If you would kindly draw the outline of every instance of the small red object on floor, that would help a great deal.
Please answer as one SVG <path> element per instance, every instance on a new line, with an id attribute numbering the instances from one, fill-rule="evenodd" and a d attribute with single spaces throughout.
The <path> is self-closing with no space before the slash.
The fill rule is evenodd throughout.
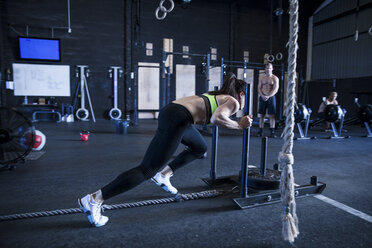
<path id="1" fill-rule="evenodd" d="M 84 141 L 88 141 L 89 137 L 89 133 L 90 135 L 89 131 L 83 130 L 82 130 L 80 134 L 81 140 Z"/>

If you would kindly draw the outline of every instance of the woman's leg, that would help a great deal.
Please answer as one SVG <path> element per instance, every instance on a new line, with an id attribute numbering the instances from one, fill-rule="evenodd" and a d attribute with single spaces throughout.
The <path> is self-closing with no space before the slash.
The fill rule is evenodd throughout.
<path id="1" fill-rule="evenodd" d="M 207 150 L 207 145 L 205 140 L 198 130 L 197 130 L 193 125 L 186 129 L 182 138 L 181 143 L 187 146 L 187 148 L 183 151 L 170 163 L 169 162 L 169 167 L 174 171 L 191 162 L 202 157 Z"/>
<path id="2" fill-rule="evenodd" d="M 181 141 L 183 132 L 185 128 L 174 128 L 170 130 L 158 129 L 156 134 L 149 146 L 146 152 L 143 160 L 140 165 L 122 173 L 115 179 L 113 181 L 102 188 L 102 194 L 104 201 L 112 197 L 129 190 L 155 175 L 158 170 L 169 160 L 177 148 Z"/>
<path id="3" fill-rule="evenodd" d="M 207 145 L 204 138 L 202 136 L 196 129 L 193 125 L 190 125 L 185 131 L 182 138 L 181 142 L 187 146 L 185 150 L 180 153 L 174 160 L 161 171 L 155 175 L 152 179 L 157 185 L 162 187 L 164 190 L 173 194 L 177 194 L 178 190 L 170 184 L 170 178 L 175 170 L 193 161 L 202 157 L 207 150 Z"/>
<path id="4" fill-rule="evenodd" d="M 108 217 L 101 215 L 101 206 L 103 201 L 128 190 L 138 185 L 147 179 L 151 178 L 159 168 L 163 166 L 170 158 L 181 141 L 185 129 L 193 122 L 192 117 L 188 111 L 179 105 L 169 104 L 160 112 L 157 131 L 148 148 L 140 165 L 122 173 L 115 179 L 101 189 L 78 200 L 81 209 L 86 213 L 91 224 L 97 227 L 105 225 L 108 221 Z"/>

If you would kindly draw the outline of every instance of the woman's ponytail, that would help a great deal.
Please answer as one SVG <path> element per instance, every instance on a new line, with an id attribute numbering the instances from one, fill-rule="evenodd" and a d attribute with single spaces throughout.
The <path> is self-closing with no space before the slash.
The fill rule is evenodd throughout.
<path id="1" fill-rule="evenodd" d="M 245 85 L 246 83 L 242 80 L 237 79 L 235 74 L 231 72 L 228 72 L 224 77 L 224 79 L 222 87 L 217 91 L 212 91 L 208 93 L 212 95 L 228 94 L 237 99 L 240 92 L 246 92 L 244 91 Z"/>

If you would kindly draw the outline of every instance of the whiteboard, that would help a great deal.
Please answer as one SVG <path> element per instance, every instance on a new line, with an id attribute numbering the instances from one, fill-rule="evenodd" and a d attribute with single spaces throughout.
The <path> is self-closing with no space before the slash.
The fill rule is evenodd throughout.
<path id="1" fill-rule="evenodd" d="M 210 67 L 210 79 L 208 89 L 208 91 L 214 91 L 214 87 L 217 86 L 219 90 L 220 89 L 222 85 L 221 78 L 221 67 Z"/>
<path id="2" fill-rule="evenodd" d="M 195 81 L 196 83 L 195 72 L 196 72 L 195 65 L 187 65 L 177 64 L 176 67 L 176 99 L 178 99 L 189 96 L 195 95 Z"/>
<path id="3" fill-rule="evenodd" d="M 70 96 L 70 65 L 52 65 L 30 64 L 25 64 L 13 63 L 14 95 L 19 96 Z"/>
<path id="4" fill-rule="evenodd" d="M 153 63 L 139 62 L 138 65 L 138 110 L 150 110 L 159 109 L 159 93 L 160 89 L 159 82 L 159 75 L 160 71 L 159 67 L 159 63 Z"/>

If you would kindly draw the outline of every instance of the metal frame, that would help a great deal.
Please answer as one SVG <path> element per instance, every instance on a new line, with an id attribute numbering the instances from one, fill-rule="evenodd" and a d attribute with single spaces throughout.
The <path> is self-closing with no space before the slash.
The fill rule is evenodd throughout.
<path id="1" fill-rule="evenodd" d="M 131 90 L 133 90 L 133 115 L 134 117 L 132 122 L 130 123 L 136 126 L 138 125 L 138 83 L 137 79 L 138 71 L 138 65 L 135 65 L 134 67 L 136 73 L 131 74 L 130 78 L 131 78 L 133 89 L 131 89 L 129 86 L 129 91 Z"/>
<path id="2" fill-rule="evenodd" d="M 307 108 L 307 109 L 309 113 L 306 118 L 305 120 L 306 122 L 305 126 L 305 130 L 303 130 L 301 123 L 302 122 L 298 122 L 297 125 L 298 130 L 300 135 L 301 136 L 294 139 L 297 140 L 305 140 L 316 139 L 316 137 L 314 136 L 308 137 L 308 132 L 310 120 L 310 118 L 312 111 L 310 108 Z"/>
<path id="3" fill-rule="evenodd" d="M 214 125 L 212 129 L 212 149 L 211 162 L 210 179 L 211 181 L 215 181 L 216 179 L 217 170 L 216 169 L 217 162 L 218 146 L 218 134 L 219 130 L 218 126 Z M 215 85 L 214 90 L 217 91 L 218 89 L 217 85 L 216 87 Z"/>
<path id="4" fill-rule="evenodd" d="M 217 178 L 217 157 L 218 135 L 218 126 L 213 126 L 212 131 L 212 151 L 211 164 L 210 177 L 208 178 L 204 178 L 202 179 L 206 184 L 211 185 L 219 185 L 223 184 L 230 183 L 234 180 L 228 177 L 221 178 Z M 245 109 L 244 108 L 245 113 L 248 113 L 249 109 L 249 101 L 247 104 L 247 98 L 249 98 L 250 97 L 246 95 L 250 92 L 250 86 L 251 85 L 247 84 L 245 95 L 246 99 Z M 245 60 L 243 63 L 243 80 L 246 81 L 247 77 L 247 72 L 246 74 L 247 67 L 247 63 Z M 223 67 L 224 63 L 224 59 L 222 57 L 221 59 L 221 85 L 222 87 L 224 72 Z M 214 89 L 215 91 L 219 89 L 218 88 L 217 85 Z"/>
<path id="5" fill-rule="evenodd" d="M 36 117 L 37 114 L 46 114 L 57 115 L 58 119 L 56 122 L 59 123 L 62 121 L 61 115 L 58 111 L 52 110 L 37 110 L 39 111 L 34 111 L 32 115 L 32 122 L 36 122 L 39 121 Z"/>
<path id="6" fill-rule="evenodd" d="M 233 201 L 242 209 L 246 209 L 273 204 L 281 202 L 281 196 L 279 190 L 275 190 L 271 191 L 265 191 L 257 193 L 253 193 L 248 196 L 239 198 L 234 198 Z M 295 198 L 300 198 L 322 193 L 326 186 L 326 183 L 318 182 L 316 177 L 311 177 L 311 183 L 307 185 L 295 186 Z"/>
<path id="7" fill-rule="evenodd" d="M 170 102 L 170 86 L 171 88 L 170 81 L 171 79 L 170 68 L 165 66 L 166 61 L 169 55 L 175 55 L 195 57 L 202 57 L 206 59 L 205 82 L 205 88 L 207 92 L 208 90 L 209 83 L 210 77 L 209 73 L 210 61 L 210 54 L 185 53 L 177 52 L 170 52 L 162 51 L 162 59 L 160 75 L 160 108 L 164 107 L 164 106 Z"/>
<path id="8" fill-rule="evenodd" d="M 245 65 L 247 70 L 248 69 L 261 70 L 265 68 L 266 64 L 262 63 L 255 62 L 239 61 L 233 61 L 225 60 L 221 57 L 221 72 L 223 73 L 225 68 L 229 67 L 232 68 L 241 68 Z M 285 68 L 284 63 L 280 64 L 273 64 L 272 62 L 273 68 L 274 68 L 281 71 L 279 83 L 280 98 L 279 111 L 279 120 L 283 120 L 283 108 L 284 102 L 283 104 L 284 96 L 284 78 Z M 221 81 L 222 83 L 222 78 Z"/>
<path id="9" fill-rule="evenodd" d="M 113 80 L 114 101 L 114 105 L 112 109 L 109 111 L 109 115 L 112 120 L 118 120 L 120 119 L 122 115 L 122 111 L 118 108 L 118 78 L 121 77 L 122 71 L 121 67 L 117 66 L 111 66 L 109 70 L 110 76 Z M 117 113 L 117 116 L 114 116 L 114 113 Z"/>
<path id="10" fill-rule="evenodd" d="M 250 137 L 250 127 L 249 127 L 243 131 L 243 140 L 242 155 L 241 176 L 240 193 L 240 197 L 246 198 L 248 195 L 248 189 L 247 185 L 248 175 L 249 153 Z M 249 96 L 250 89 L 250 85 L 248 84 L 246 85 L 245 94 L 245 102 L 244 115 L 248 115 L 249 114 L 249 110 L 250 94 Z"/>
<path id="11" fill-rule="evenodd" d="M 363 136 L 366 137 L 370 138 L 372 137 L 372 133 L 370 128 L 369 126 L 369 122 L 364 122 L 365 127 L 367 131 L 367 135 Z M 354 101 L 358 109 L 362 108 L 361 107 L 361 106 L 358 101 L 358 98 L 355 98 Z"/>
<path id="12" fill-rule="evenodd" d="M 136 72 L 132 79 L 134 82 L 133 86 L 134 96 L 134 101 L 133 105 L 134 111 L 134 119 L 133 121 L 134 125 L 138 125 L 138 112 L 158 112 L 163 107 L 170 102 L 170 98 L 171 92 L 170 88 L 171 86 L 170 79 L 171 81 L 170 75 L 171 76 L 169 67 L 165 67 L 165 63 L 169 55 L 179 55 L 183 56 L 183 55 L 199 57 L 206 57 L 206 74 L 205 83 L 206 91 L 208 91 L 208 87 L 210 78 L 209 72 L 210 62 L 210 54 L 185 53 L 175 52 L 170 52 L 162 51 L 162 58 L 161 65 L 157 66 L 135 65 L 135 70 Z M 137 77 L 139 67 L 160 68 L 159 93 L 159 109 L 143 110 L 138 110 L 138 84 L 137 80 L 138 76 Z"/>
<path id="13" fill-rule="evenodd" d="M 80 88 L 81 104 L 81 108 L 77 109 L 75 114 L 78 119 L 84 121 L 89 121 L 88 116 L 89 118 L 89 112 L 85 107 L 85 93 L 86 93 L 92 116 L 93 122 L 97 122 L 96 121 L 92 105 L 88 87 L 86 77 L 90 76 L 88 75 L 89 70 L 87 65 L 86 65 L 77 65 L 79 72 L 77 73 L 77 77 L 80 78 L 80 83 L 77 84 L 76 92 L 75 95 L 75 99 L 77 99 L 77 95 Z M 81 111 L 85 113 L 85 117 L 81 117 L 77 114 Z M 75 102 L 74 105 L 75 107 Z"/>
<path id="14" fill-rule="evenodd" d="M 365 128 L 366 126 L 367 134 L 365 137 L 367 137 L 372 138 L 372 133 L 370 128 L 368 122 L 364 122 Z"/>
<path id="15" fill-rule="evenodd" d="M 210 178 L 201 179 L 210 186 L 220 186 L 224 184 L 240 183 L 240 197 L 232 200 L 242 209 L 251 208 L 271 204 L 277 203 L 281 201 L 280 190 L 258 191 L 247 186 L 248 184 L 249 156 L 250 134 L 250 127 L 243 131 L 242 161 L 240 182 L 237 176 L 231 176 L 216 178 L 217 149 L 218 133 L 214 130 L 212 142 L 212 150 L 211 169 Z M 312 176 L 309 185 L 300 185 L 295 188 L 295 198 L 303 197 L 315 194 L 320 194 L 327 185 L 318 181 L 316 176 Z M 261 175 L 266 166 L 266 154 L 262 154 L 262 152 L 266 153 L 267 147 L 266 143 L 263 141 L 261 152 Z M 245 102 L 244 115 L 248 114 L 249 108 L 249 99 L 250 85 L 247 83 L 245 91 Z M 244 68 L 246 70 L 247 65 L 245 61 Z M 246 75 L 245 70 L 243 75 L 246 76 Z"/>
<path id="16" fill-rule="evenodd" d="M 347 111 L 344 109 L 342 109 L 342 113 L 340 123 L 339 130 L 337 130 L 337 129 L 334 122 L 332 122 L 330 123 L 332 128 L 333 136 L 328 137 L 332 139 L 337 139 L 350 138 L 350 136 L 342 136 L 343 125 L 344 121 L 344 117 Z"/>

